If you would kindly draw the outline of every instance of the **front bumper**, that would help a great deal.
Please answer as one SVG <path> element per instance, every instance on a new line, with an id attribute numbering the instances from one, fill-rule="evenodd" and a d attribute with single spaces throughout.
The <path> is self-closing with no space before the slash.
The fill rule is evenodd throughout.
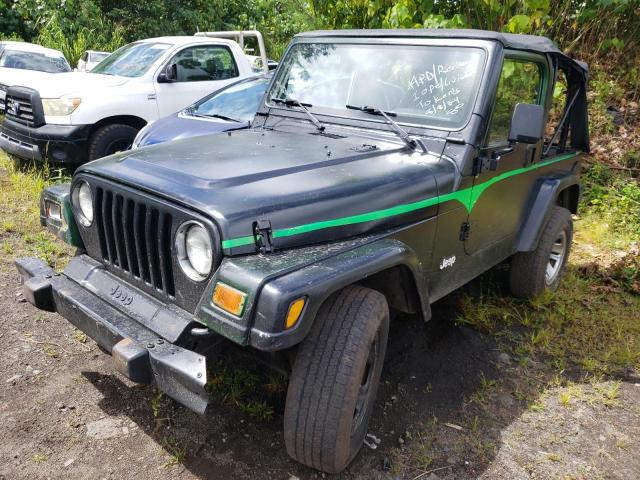
<path id="1" fill-rule="evenodd" d="M 22 159 L 30 161 L 42 161 L 47 160 L 51 162 L 77 164 L 87 161 L 87 147 L 90 125 L 52 125 L 48 124 L 38 127 L 31 127 L 5 118 L 0 127 L 0 147 L 8 153 Z"/>
<path id="2" fill-rule="evenodd" d="M 33 258 L 16 259 L 16 266 L 23 279 L 23 290 L 26 299 L 39 309 L 57 312 L 112 354 L 118 370 L 133 381 L 145 384 L 155 381 L 158 387 L 169 396 L 197 413 L 204 414 L 209 397 L 205 389 L 207 378 L 205 357 L 177 345 L 195 324 L 190 314 L 172 306 L 167 306 L 138 290 L 109 273 L 97 262 L 86 256 L 73 257 L 63 274 L 56 273 L 41 260 Z"/>

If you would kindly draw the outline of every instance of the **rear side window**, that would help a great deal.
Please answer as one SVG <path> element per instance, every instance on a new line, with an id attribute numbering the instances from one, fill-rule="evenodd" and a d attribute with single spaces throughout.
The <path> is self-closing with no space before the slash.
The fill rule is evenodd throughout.
<path id="1" fill-rule="evenodd" d="M 517 59 L 505 58 L 500 78 L 490 126 L 488 142 L 490 145 L 508 142 L 508 136 L 512 114 L 517 103 L 537 104 L 541 102 L 542 98 L 541 92 L 542 84 L 542 66 L 535 62 Z"/>
<path id="2" fill-rule="evenodd" d="M 238 76 L 238 70 L 232 54 L 226 46 L 204 45 L 185 48 L 176 55 L 171 63 L 176 66 L 177 82 L 183 82 L 204 81 L 221 80 L 233 78 Z"/>

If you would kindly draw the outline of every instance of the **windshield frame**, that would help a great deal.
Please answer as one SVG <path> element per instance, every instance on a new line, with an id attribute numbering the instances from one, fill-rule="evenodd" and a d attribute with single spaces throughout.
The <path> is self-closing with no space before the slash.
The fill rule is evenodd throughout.
<path id="1" fill-rule="evenodd" d="M 486 94 L 489 67 L 493 63 L 496 52 L 497 43 L 490 40 L 463 39 L 420 37 L 418 33 L 415 37 L 360 37 L 356 36 L 340 37 L 325 36 L 313 37 L 299 37 L 294 39 L 285 52 L 279 66 L 265 95 L 262 106 L 270 112 L 282 116 L 301 118 L 294 111 L 271 100 L 284 71 L 285 60 L 292 49 L 301 44 L 322 44 L 379 46 L 436 47 L 471 48 L 482 50 L 483 56 L 478 73 L 477 87 L 469 102 L 471 106 L 465 120 L 458 126 L 446 126 L 429 124 L 426 116 L 424 122 L 414 122 L 397 119 L 398 124 L 414 130 L 435 130 L 445 132 L 458 132 L 463 130 L 469 125 L 474 113 L 478 113 L 479 106 Z M 387 127 L 383 119 L 375 118 L 362 111 L 346 109 L 339 114 L 317 109 L 313 107 L 308 108 L 313 114 L 322 118 L 323 123 L 343 124 L 345 123 L 362 122 L 368 125 L 375 124 L 386 131 Z"/>
<path id="2" fill-rule="evenodd" d="M 172 43 L 159 41 L 136 41 L 123 46 L 113 52 L 100 62 L 87 73 L 105 75 L 126 78 L 140 78 L 148 74 L 152 71 L 156 72 L 153 67 L 162 62 L 169 52 L 173 51 L 174 46 Z M 107 73 L 96 71 L 103 63 L 105 61 L 112 57 L 115 57 L 117 53 L 124 49 L 132 48 L 141 45 L 165 45 L 166 47 L 162 51 L 152 62 L 148 64 L 147 68 L 138 75 L 120 75 L 112 73 Z"/>

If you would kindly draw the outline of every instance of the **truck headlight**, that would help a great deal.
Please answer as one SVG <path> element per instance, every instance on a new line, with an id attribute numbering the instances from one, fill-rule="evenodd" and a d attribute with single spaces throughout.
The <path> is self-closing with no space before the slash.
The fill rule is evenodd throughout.
<path id="1" fill-rule="evenodd" d="M 60 98 L 47 99 L 47 98 L 42 99 L 43 111 L 46 116 L 64 116 L 69 115 L 81 104 L 81 98 L 76 98 L 62 97 Z"/>
<path id="2" fill-rule="evenodd" d="M 195 281 L 201 281 L 207 278 L 212 269 L 213 261 L 213 249 L 210 235 L 206 228 L 198 222 L 193 221 L 189 221 L 184 223 L 180 226 L 176 235 L 176 248 L 178 261 L 184 273 L 190 278 Z"/>
<path id="3" fill-rule="evenodd" d="M 78 219 L 82 225 L 86 227 L 90 226 L 93 220 L 94 213 L 93 208 L 93 202 L 91 189 L 89 185 L 86 181 L 82 180 L 74 186 L 72 193 L 72 202 L 78 213 Z"/>

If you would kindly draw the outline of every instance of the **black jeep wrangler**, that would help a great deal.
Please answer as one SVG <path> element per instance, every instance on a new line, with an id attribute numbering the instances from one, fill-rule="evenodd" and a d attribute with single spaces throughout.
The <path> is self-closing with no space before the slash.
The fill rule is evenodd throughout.
<path id="1" fill-rule="evenodd" d="M 580 155 L 589 150 L 586 98 L 587 67 L 567 57 L 547 38 L 468 30 L 351 31 L 308 32 L 296 36 L 281 62 L 251 128 L 218 136 L 193 138 L 115 155 L 81 166 L 69 184 L 44 191 L 41 202 L 41 222 L 79 250 L 61 274 L 36 259 L 17 259 L 26 297 L 41 310 L 57 311 L 113 355 L 118 370 L 137 383 L 156 382 L 159 388 L 194 411 L 204 413 L 207 403 L 207 368 L 201 347 L 214 337 L 225 337 L 257 355 L 264 354 L 290 371 L 284 419 L 284 434 L 287 452 L 297 461 L 326 472 L 339 472 L 347 466 L 362 445 L 374 403 L 386 349 L 390 309 L 418 314 L 429 321 L 431 304 L 497 264 L 509 259 L 512 294 L 528 298 L 558 287 L 572 242 L 572 217 L 580 200 Z"/>

